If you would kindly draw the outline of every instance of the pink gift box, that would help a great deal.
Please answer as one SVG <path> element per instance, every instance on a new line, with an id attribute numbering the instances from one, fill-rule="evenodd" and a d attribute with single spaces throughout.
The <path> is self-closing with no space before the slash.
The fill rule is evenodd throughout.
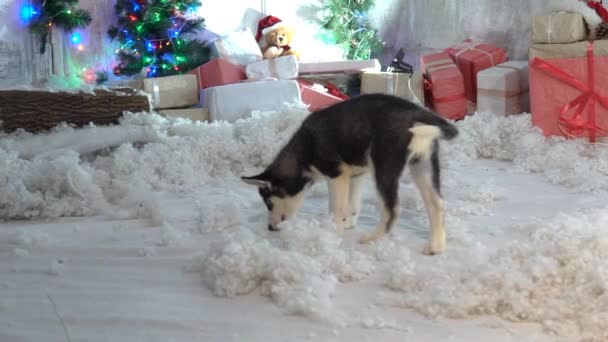
<path id="1" fill-rule="evenodd" d="M 225 59 L 221 58 L 215 58 L 210 61 L 202 65 L 191 71 L 191 73 L 197 75 L 199 87 L 200 89 L 236 83 L 246 79 L 246 74 L 243 66 L 232 63 Z"/>
<path id="2" fill-rule="evenodd" d="M 421 69 L 423 70 L 425 79 L 425 98 L 428 106 L 441 115 L 449 119 L 457 120 L 465 117 L 467 108 L 463 76 L 459 69 L 447 53 L 444 52 L 421 57 Z"/>
<path id="3" fill-rule="evenodd" d="M 448 48 L 446 51 L 454 61 L 462 73 L 464 78 L 466 98 L 472 102 L 477 102 L 477 73 L 481 71 L 505 62 L 507 59 L 507 55 L 504 49 L 488 44 L 481 44 L 477 45 L 466 45 Z"/>
<path id="4" fill-rule="evenodd" d="M 321 90 L 318 90 L 314 88 L 312 83 L 305 80 L 298 80 L 301 92 L 302 102 L 308 105 L 309 111 L 314 112 L 320 110 L 337 103 L 344 101 L 344 99 L 330 94 Z"/>
<path id="5" fill-rule="evenodd" d="M 583 42 L 568 44 L 541 44 L 533 45 L 530 49 L 530 88 L 532 123 L 541 129 L 546 136 L 564 136 L 570 138 L 588 137 L 593 143 L 596 137 L 608 137 L 608 87 L 604 86 L 608 83 L 608 40 L 597 41 L 592 45 L 588 42 Z"/>

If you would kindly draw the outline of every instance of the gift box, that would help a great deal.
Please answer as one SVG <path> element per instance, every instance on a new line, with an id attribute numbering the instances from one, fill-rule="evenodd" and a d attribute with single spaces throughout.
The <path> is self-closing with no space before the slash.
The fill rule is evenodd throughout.
<path id="1" fill-rule="evenodd" d="M 274 79 L 282 79 L 284 80 L 297 78 L 298 74 L 298 61 L 296 57 L 292 55 L 286 56 L 268 59 L 252 63 L 246 66 L 245 70 L 247 78 L 255 80 Z"/>
<path id="2" fill-rule="evenodd" d="M 488 112 L 503 115 L 516 114 L 525 112 L 529 112 L 529 94 L 528 71 L 528 61 L 510 61 L 479 72 L 477 76 L 477 112 Z"/>
<path id="3" fill-rule="evenodd" d="M 243 66 L 234 63 L 222 58 L 215 58 L 210 61 L 202 65 L 191 71 L 191 73 L 196 75 L 198 80 L 199 89 L 202 89 L 210 87 L 236 83 L 246 79 L 245 71 Z"/>
<path id="4" fill-rule="evenodd" d="M 379 61 L 375 59 L 369 60 L 349 60 L 325 62 L 299 62 L 299 75 L 312 74 L 320 74 L 343 73 L 347 74 L 350 73 L 361 73 L 365 71 L 381 71 L 381 66 Z"/>
<path id="5" fill-rule="evenodd" d="M 337 103 L 344 101 L 345 98 L 348 98 L 344 95 L 340 96 L 335 96 L 340 94 L 333 95 L 329 92 L 327 88 L 320 84 L 316 84 L 305 80 L 300 79 L 298 82 L 301 90 L 301 94 L 302 102 L 308 106 L 309 111 L 314 112 L 325 108 Z"/>
<path id="6" fill-rule="evenodd" d="M 209 121 L 209 112 L 207 108 L 202 108 L 196 107 L 198 108 L 176 109 L 170 109 L 160 110 L 158 113 L 166 117 L 181 118 L 189 119 L 193 121 Z"/>
<path id="7" fill-rule="evenodd" d="M 130 81 L 124 84 L 135 89 L 144 91 L 149 94 L 151 104 L 154 109 L 183 108 L 192 107 L 198 103 L 198 83 L 196 75 L 190 74 L 179 75 L 153 78 L 139 79 Z"/>
<path id="8" fill-rule="evenodd" d="M 223 58 L 233 63 L 245 66 L 260 60 L 263 58 L 261 50 L 252 32 L 247 29 L 231 32 L 231 33 L 213 41 L 210 43 L 211 53 L 213 57 L 218 57 Z"/>
<path id="9" fill-rule="evenodd" d="M 424 79 L 422 73 L 416 72 L 412 75 L 405 73 L 377 72 L 363 72 L 361 82 L 361 94 L 380 93 L 394 95 L 424 106 L 425 101 L 424 94 Z"/>
<path id="10" fill-rule="evenodd" d="M 279 80 L 275 81 L 246 82 L 207 88 L 204 91 L 204 102 L 209 110 L 210 121 L 224 121 L 233 122 L 239 119 L 250 117 L 252 111 L 280 110 L 287 104 L 302 103 L 300 89 L 297 81 L 293 80 Z"/>
<path id="11" fill-rule="evenodd" d="M 532 121 L 534 125 L 540 127 L 545 135 L 558 135 L 570 138 L 587 137 L 592 141 L 597 137 L 608 136 L 608 68 L 608 40 L 599 40 L 594 43 L 588 42 L 582 42 L 566 44 L 536 44 L 530 47 L 529 53 L 530 63 L 530 88 Z"/>
<path id="12" fill-rule="evenodd" d="M 462 74 L 454 62 L 446 52 L 421 56 L 421 67 L 424 72 L 425 94 L 426 104 L 435 111 L 444 117 L 455 120 L 464 118 L 467 111 L 467 102 L 465 94 L 464 79 Z"/>
<path id="13" fill-rule="evenodd" d="M 547 15 L 542 15 L 532 16 L 531 21 L 531 42 L 537 44 L 546 43 L 550 44 L 569 43 L 577 42 L 585 40 L 588 35 L 588 30 L 584 19 L 581 14 L 572 12 L 560 12 Z"/>
<path id="14" fill-rule="evenodd" d="M 465 86 L 465 93 L 468 100 L 475 103 L 477 99 L 477 73 L 481 71 L 505 62 L 507 59 L 507 55 L 504 49 L 488 44 L 484 44 L 474 45 L 469 44 L 462 46 L 449 48 L 447 51 L 461 71 L 464 78 Z"/>

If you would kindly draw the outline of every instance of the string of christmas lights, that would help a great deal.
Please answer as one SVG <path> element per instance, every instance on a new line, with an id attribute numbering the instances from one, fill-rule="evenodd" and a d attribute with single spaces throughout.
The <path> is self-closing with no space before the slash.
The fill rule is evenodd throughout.
<path id="1" fill-rule="evenodd" d="M 118 0 L 115 7 L 115 12 L 118 17 L 118 25 L 111 27 L 108 31 L 110 38 L 120 41 L 120 46 L 116 51 L 119 64 L 113 69 L 114 75 L 134 75 L 145 69 L 148 77 L 166 76 L 186 72 L 209 60 L 209 51 L 202 41 L 188 37 L 192 33 L 204 29 L 204 19 L 196 16 L 197 9 L 201 6 L 201 1 L 153 0 Z"/>
<path id="2" fill-rule="evenodd" d="M 92 19 L 89 12 L 83 9 L 75 8 L 80 0 L 43 0 L 41 3 L 32 5 L 26 4 L 22 7 L 20 12 L 22 21 L 27 23 L 31 32 L 39 35 L 40 41 L 40 54 L 46 53 L 46 46 L 52 31 L 52 27 L 56 26 L 67 32 L 71 32 L 77 28 L 83 28 L 89 25 Z"/>

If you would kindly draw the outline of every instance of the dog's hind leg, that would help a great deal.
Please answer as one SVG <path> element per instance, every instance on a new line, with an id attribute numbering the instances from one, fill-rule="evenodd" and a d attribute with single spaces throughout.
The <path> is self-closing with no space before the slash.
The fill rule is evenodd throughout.
<path id="1" fill-rule="evenodd" d="M 347 224 L 349 213 L 349 199 L 350 175 L 346 174 L 341 174 L 337 177 L 328 179 L 328 186 L 330 201 L 330 213 L 332 214 L 336 227 L 337 233 L 342 234 Z"/>
<path id="2" fill-rule="evenodd" d="M 380 221 L 373 232 L 362 237 L 359 242 L 365 243 L 373 241 L 387 234 L 398 220 L 400 210 L 398 202 L 399 179 L 401 175 L 406 161 L 407 153 L 400 155 L 387 154 L 384 150 L 372 155 L 374 178 L 382 209 L 382 216 Z"/>
<path id="3" fill-rule="evenodd" d="M 350 178 L 349 201 L 349 216 L 347 220 L 346 228 L 354 228 L 357 224 L 360 208 L 361 197 L 362 189 L 364 181 L 364 175 L 358 175 Z"/>
<path id="4" fill-rule="evenodd" d="M 413 158 L 409 163 L 409 167 L 411 174 L 424 202 L 427 214 L 431 227 L 431 236 L 429 244 L 425 249 L 425 253 L 433 255 L 443 253 L 446 243 L 446 237 L 444 225 L 443 206 L 443 202 L 440 191 L 440 171 L 438 155 L 438 145 L 436 142 L 433 147 L 433 152 L 429 157 L 423 158 Z"/>

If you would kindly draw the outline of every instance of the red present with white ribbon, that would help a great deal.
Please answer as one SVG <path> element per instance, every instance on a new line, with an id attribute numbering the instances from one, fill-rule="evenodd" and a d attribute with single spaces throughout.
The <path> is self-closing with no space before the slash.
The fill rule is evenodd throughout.
<path id="1" fill-rule="evenodd" d="M 242 66 L 231 62 L 222 58 L 215 58 L 210 61 L 189 72 L 197 76 L 199 88 L 203 89 L 211 87 L 237 83 L 246 79 L 245 68 Z"/>
<path id="2" fill-rule="evenodd" d="M 475 44 L 471 42 L 462 45 L 449 48 L 446 51 L 452 58 L 462 73 L 464 78 L 466 98 L 472 102 L 477 102 L 477 73 L 481 71 L 505 62 L 507 59 L 507 54 L 504 49 L 488 44 Z"/>
<path id="3" fill-rule="evenodd" d="M 349 98 L 349 96 L 343 93 L 330 83 L 320 84 L 316 84 L 300 78 L 298 81 L 300 87 L 302 102 L 308 105 L 309 111 L 314 112 L 328 107 L 332 105 L 343 101 Z"/>
<path id="4" fill-rule="evenodd" d="M 608 72 L 608 40 L 601 40 L 593 42 L 581 42 L 569 44 L 538 44 L 530 47 L 530 88 L 532 119 L 534 125 L 540 127 L 546 136 L 555 135 L 571 138 L 588 137 L 591 142 L 595 142 L 597 137 L 603 137 L 608 136 Z"/>
<path id="5" fill-rule="evenodd" d="M 464 81 L 462 74 L 454 62 L 446 52 L 427 55 L 421 57 L 421 68 L 424 72 L 425 92 L 425 96 L 427 106 L 446 118 L 456 120 L 465 118 L 467 109 L 467 103 L 465 94 Z"/>

